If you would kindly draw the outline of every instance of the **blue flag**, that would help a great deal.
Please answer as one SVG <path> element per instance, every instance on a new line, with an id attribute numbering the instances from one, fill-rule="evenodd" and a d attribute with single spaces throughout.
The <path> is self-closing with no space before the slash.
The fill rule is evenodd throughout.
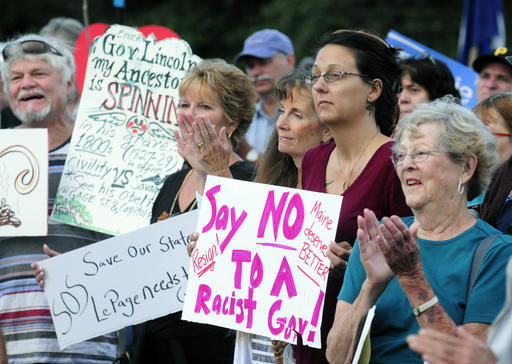
<path id="1" fill-rule="evenodd" d="M 474 59 L 480 55 L 489 53 L 494 49 L 505 45 L 505 27 L 501 0 L 465 0 L 465 7 L 459 35 L 458 54 L 458 59 L 461 63 L 470 65 Z"/>

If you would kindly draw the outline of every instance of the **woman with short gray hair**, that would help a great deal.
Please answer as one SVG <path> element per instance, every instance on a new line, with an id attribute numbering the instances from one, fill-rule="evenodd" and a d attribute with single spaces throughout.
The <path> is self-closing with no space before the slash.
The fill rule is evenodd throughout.
<path id="1" fill-rule="evenodd" d="M 350 256 L 343 286 L 338 301 L 335 322 L 329 334 L 327 352 L 330 361 L 335 362 L 352 357 L 363 322 L 370 308 L 375 304 L 376 308 L 370 336 L 372 362 L 389 363 L 422 363 L 422 358 L 408 348 L 405 340 L 408 335 L 417 333 L 420 328 L 433 328 L 452 334 L 459 324 L 484 342 L 490 324 L 498 313 L 505 299 L 505 267 L 512 252 L 512 237 L 505 235 L 471 214 L 466 207 L 467 199 L 476 196 L 486 187 L 498 158 L 495 149 L 495 139 L 470 111 L 445 99 L 417 106 L 412 113 L 405 117 L 395 138 L 396 143 L 392 157 L 408 205 L 415 216 L 401 219 L 397 216 L 385 217 L 380 225 L 372 211 L 366 209 L 363 216 L 358 217 L 358 240 Z M 486 237 L 495 235 L 485 255 L 474 284 L 470 287 L 470 274 L 473 257 L 478 246 Z"/>
<path id="2" fill-rule="evenodd" d="M 439 143 L 442 148 L 448 151 L 447 155 L 457 164 L 463 164 L 469 154 L 474 154 L 478 161 L 475 172 L 466 185 L 467 191 L 467 201 L 471 200 L 481 194 L 488 185 L 494 170 L 498 162 L 498 156 L 496 152 L 496 139 L 475 115 L 471 110 L 458 106 L 452 98 L 446 97 L 439 102 L 418 106 L 413 117 L 409 115 L 404 118 L 404 122 L 398 130 L 395 140 L 399 141 L 405 132 L 414 137 L 420 136 L 420 126 L 427 124 L 436 124 L 440 128 Z M 393 150 L 395 154 L 399 153 L 400 143 L 395 143 Z"/>

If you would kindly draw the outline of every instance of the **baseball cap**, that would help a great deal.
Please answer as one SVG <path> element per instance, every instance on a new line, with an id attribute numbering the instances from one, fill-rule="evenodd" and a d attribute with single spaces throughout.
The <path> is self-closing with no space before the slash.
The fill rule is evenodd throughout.
<path id="1" fill-rule="evenodd" d="M 260 58 L 270 58 L 277 52 L 281 52 L 287 54 L 294 54 L 294 49 L 291 41 L 288 36 L 275 29 L 264 29 L 254 33 L 247 38 L 244 43 L 244 47 L 241 53 L 238 54 L 235 58 L 235 62 L 237 62 L 243 57 L 250 56 Z"/>
<path id="2" fill-rule="evenodd" d="M 482 71 L 482 70 L 488 63 L 495 62 L 501 63 L 508 67 L 512 74 L 512 49 L 504 47 L 499 47 L 491 53 L 479 56 L 480 57 L 476 58 L 472 65 L 474 70 L 479 73 Z"/>

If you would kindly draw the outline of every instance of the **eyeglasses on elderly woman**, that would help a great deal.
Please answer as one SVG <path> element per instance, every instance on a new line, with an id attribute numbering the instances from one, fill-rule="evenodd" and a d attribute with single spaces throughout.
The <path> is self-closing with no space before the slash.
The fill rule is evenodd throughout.
<path id="1" fill-rule="evenodd" d="M 419 163 L 426 161 L 430 155 L 430 154 L 435 153 L 449 153 L 448 151 L 438 150 L 427 150 L 423 151 L 417 151 L 410 153 L 402 153 L 404 152 L 393 153 L 390 158 L 395 167 L 403 165 L 407 156 L 410 156 L 411 160 L 416 163 L 421 162 Z"/>
<path id="2" fill-rule="evenodd" d="M 14 42 L 6 45 L 2 51 L 3 60 L 6 61 L 13 56 L 16 50 L 16 47 L 19 47 L 26 54 L 39 54 L 50 53 L 54 54 L 58 56 L 64 56 L 56 48 L 45 42 L 41 40 L 26 40 L 24 41 Z"/>

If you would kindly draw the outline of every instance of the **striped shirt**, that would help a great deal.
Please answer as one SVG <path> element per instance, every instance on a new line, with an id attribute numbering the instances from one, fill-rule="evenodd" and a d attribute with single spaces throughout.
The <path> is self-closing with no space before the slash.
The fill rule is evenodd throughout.
<path id="1" fill-rule="evenodd" d="M 252 342 L 252 364 L 277 363 L 275 358 L 271 339 L 270 338 L 255 334 L 252 334 L 251 342 Z"/>
<path id="2" fill-rule="evenodd" d="M 117 357 L 117 332 L 72 345 L 61 351 L 59 347 L 49 307 L 44 292 L 38 285 L 32 273 L 31 263 L 48 258 L 41 249 L 44 242 L 56 251 L 66 252 L 104 239 L 108 236 L 99 233 L 56 222 L 49 219 L 48 236 L 32 237 L 16 237 L 0 238 L 0 323 L 6 344 L 9 363 L 86 363 L 97 364 L 110 363 Z M 69 146 L 69 141 L 62 146 L 50 152 L 49 161 L 49 214 L 51 212 Z"/>

